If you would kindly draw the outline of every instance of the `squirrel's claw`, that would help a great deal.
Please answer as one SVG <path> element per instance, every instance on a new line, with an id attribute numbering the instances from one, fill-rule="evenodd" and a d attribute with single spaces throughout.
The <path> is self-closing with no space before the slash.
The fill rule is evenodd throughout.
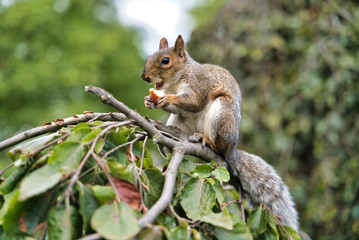
<path id="1" fill-rule="evenodd" d="M 144 101 L 146 108 L 150 109 L 154 109 L 157 108 L 155 104 L 150 96 L 147 96 L 143 99 L 145 99 L 145 103 Z"/>
<path id="2" fill-rule="evenodd" d="M 158 101 L 157 107 L 160 108 L 164 108 L 168 106 L 169 105 L 168 98 L 166 96 L 162 96 L 164 97 L 160 97 L 157 101 Z"/>
<path id="3" fill-rule="evenodd" d="M 204 148 L 206 145 L 210 147 L 213 151 L 215 149 L 214 146 L 214 144 L 206 137 L 200 133 L 195 133 L 189 137 L 188 140 L 190 142 L 197 143 L 201 143 L 201 144 Z"/>

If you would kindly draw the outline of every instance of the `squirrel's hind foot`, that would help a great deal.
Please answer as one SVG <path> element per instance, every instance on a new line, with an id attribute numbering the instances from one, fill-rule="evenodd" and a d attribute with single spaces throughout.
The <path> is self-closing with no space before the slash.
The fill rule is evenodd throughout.
<path id="1" fill-rule="evenodd" d="M 200 133 L 195 133 L 189 137 L 188 140 L 190 142 L 197 143 L 201 143 L 204 148 L 206 145 L 212 149 L 213 150 L 215 150 L 214 144 L 213 144 L 211 140 L 210 140 L 206 137 Z"/>

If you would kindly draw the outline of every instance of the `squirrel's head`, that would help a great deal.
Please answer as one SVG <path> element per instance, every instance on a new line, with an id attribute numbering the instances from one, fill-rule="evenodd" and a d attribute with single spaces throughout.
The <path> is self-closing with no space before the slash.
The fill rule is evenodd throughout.
<path id="1" fill-rule="evenodd" d="M 170 48 L 168 46 L 168 42 L 166 38 L 161 38 L 159 46 L 159 50 L 147 58 L 143 72 L 141 78 L 145 81 L 149 83 L 156 83 L 156 90 L 165 89 L 173 82 L 177 80 L 176 77 L 183 68 L 183 64 L 187 61 L 187 54 L 184 49 L 184 43 L 183 39 L 181 35 L 179 35 L 175 43 L 175 46 Z"/>

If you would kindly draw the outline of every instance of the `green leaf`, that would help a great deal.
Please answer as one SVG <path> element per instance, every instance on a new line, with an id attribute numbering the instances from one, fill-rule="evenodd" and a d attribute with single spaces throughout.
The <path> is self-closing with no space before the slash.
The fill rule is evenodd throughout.
<path id="1" fill-rule="evenodd" d="M 57 184 L 61 179 L 64 174 L 75 169 L 78 165 L 83 155 L 83 145 L 79 143 L 73 142 L 64 142 L 55 148 L 53 154 L 49 157 L 48 164 L 41 168 L 36 170 L 28 175 L 23 181 L 20 186 L 20 194 L 19 199 L 22 201 L 30 197 L 34 196 L 43 192 L 51 188 Z"/>
<path id="2" fill-rule="evenodd" d="M 111 158 L 120 163 L 124 165 L 125 165 L 128 163 L 128 159 L 125 146 L 115 151 L 108 155 L 108 158 Z M 109 151 L 118 146 L 108 140 L 107 138 L 105 141 L 105 143 L 103 149 L 104 152 L 108 152 Z"/>
<path id="3" fill-rule="evenodd" d="M 230 190 L 226 190 L 225 193 L 225 197 L 223 202 L 231 201 L 236 200 L 238 201 L 240 199 L 239 194 L 236 190 L 232 189 Z M 242 214 L 240 204 L 236 204 L 232 203 L 232 204 L 227 205 L 227 207 L 230 213 L 235 215 L 240 216 L 241 219 Z M 245 201 L 245 199 L 242 200 Z"/>
<path id="4" fill-rule="evenodd" d="M 169 229 L 175 228 L 176 226 L 176 221 L 174 216 L 173 215 L 169 215 L 165 213 L 161 213 L 156 219 L 155 221 L 157 225 L 161 225 Z"/>
<path id="5" fill-rule="evenodd" d="M 102 139 L 100 139 L 96 142 L 95 149 L 94 148 L 95 153 L 100 153 L 103 149 L 105 144 L 105 140 L 101 138 Z"/>
<path id="6" fill-rule="evenodd" d="M 99 208 L 94 214 L 92 218 L 91 223 L 92 228 L 96 230 L 100 235 L 108 239 L 127 239 L 135 236 L 140 230 L 140 228 L 137 222 L 136 214 L 126 203 L 122 202 L 120 203 L 106 204 Z"/>
<path id="7" fill-rule="evenodd" d="M 288 226 L 284 226 L 284 227 L 289 235 L 290 235 L 293 240 L 301 240 L 300 236 L 299 235 L 294 229 Z M 283 228 L 279 228 L 280 230 L 281 239 L 289 239 L 285 232 L 281 229 Z"/>
<path id="8" fill-rule="evenodd" d="M 251 233 L 249 229 L 240 217 L 234 214 L 230 214 L 232 218 L 233 222 L 233 230 L 229 230 L 219 227 L 215 227 L 214 230 L 215 235 L 217 239 L 221 239 L 232 240 L 230 239 L 237 240 L 252 240 L 253 238 Z"/>
<path id="9" fill-rule="evenodd" d="M 164 182 L 164 177 L 162 173 L 162 172 L 155 168 L 150 168 L 152 169 L 145 169 L 143 172 L 145 176 L 148 183 L 147 186 L 149 187 L 149 191 L 144 190 L 144 201 L 146 206 L 149 207 L 153 206 L 157 200 L 158 200 L 161 195 Z"/>
<path id="10" fill-rule="evenodd" d="M 47 218 L 47 230 L 49 235 L 49 239 L 75 239 L 79 237 L 81 233 L 81 219 L 75 207 L 70 205 L 70 206 L 61 205 L 59 206 L 54 206 L 49 212 Z"/>
<path id="11" fill-rule="evenodd" d="M 127 142 L 128 142 L 126 137 L 120 132 L 111 131 L 111 134 L 109 134 L 108 139 L 115 145 L 121 145 Z"/>
<path id="12" fill-rule="evenodd" d="M 181 205 L 185 211 L 187 216 L 193 220 L 196 220 L 205 215 L 210 214 L 215 203 L 216 194 L 214 189 L 212 185 L 208 182 L 197 178 L 191 178 L 185 185 L 183 191 L 181 195 Z"/>
<path id="13" fill-rule="evenodd" d="M 253 210 L 252 210 L 248 218 L 248 225 L 253 235 L 253 237 L 257 237 L 258 235 L 262 233 L 267 229 L 267 224 L 266 211 L 261 205 Z"/>
<path id="14" fill-rule="evenodd" d="M 92 130 L 90 126 L 86 123 L 80 123 L 74 127 L 71 131 L 72 133 L 66 140 L 66 141 L 73 142 L 81 142 Z"/>
<path id="15" fill-rule="evenodd" d="M 162 227 L 154 225 L 146 228 L 140 232 L 138 239 L 148 240 L 149 239 L 163 239 Z"/>
<path id="16" fill-rule="evenodd" d="M 215 178 L 219 180 L 219 181 L 228 182 L 230 179 L 230 175 L 227 169 L 223 168 L 224 167 L 220 167 L 214 170 L 214 174 Z"/>
<path id="17" fill-rule="evenodd" d="M 71 132 L 75 132 L 83 128 L 86 129 L 87 129 L 88 133 L 91 132 L 91 125 L 88 123 L 79 123 L 71 129 Z M 79 139 L 78 139 L 74 141 L 79 141 Z M 84 134 L 83 138 L 85 136 Z M 81 137 L 80 139 L 82 139 Z"/>
<path id="18" fill-rule="evenodd" d="M 223 187 L 219 181 L 218 179 L 214 179 L 215 182 L 213 186 L 215 190 L 216 194 L 217 200 L 219 203 L 222 203 L 224 200 L 225 195 Z"/>
<path id="19" fill-rule="evenodd" d="M 112 159 L 108 159 L 107 162 L 107 164 L 110 170 L 110 172 L 113 177 L 123 179 L 128 181 L 132 183 L 134 183 L 136 178 L 135 173 L 132 171 L 130 171 L 131 168 L 124 165 Z"/>
<path id="20" fill-rule="evenodd" d="M 4 216 L 4 220 L 3 224 L 4 230 L 9 239 L 14 239 L 18 238 L 20 239 L 24 237 L 25 237 L 25 233 L 20 230 L 20 228 L 18 220 L 22 214 L 22 213 L 25 209 L 25 203 L 18 202 L 18 198 L 19 192 L 15 190 L 15 194 L 12 197 L 9 203 L 8 209 L 5 215 Z"/>
<path id="21" fill-rule="evenodd" d="M 144 159 L 143 157 L 142 168 L 142 169 L 146 169 L 154 167 L 153 162 L 151 159 L 145 157 Z M 141 160 L 140 160 L 136 162 L 137 167 L 140 167 L 141 165 Z"/>
<path id="22" fill-rule="evenodd" d="M 127 138 L 130 134 L 131 134 L 132 130 L 128 128 L 124 128 L 124 129 L 119 131 L 119 133 L 120 133 Z"/>
<path id="23" fill-rule="evenodd" d="M 272 214 L 268 211 L 267 212 L 267 222 L 268 224 L 267 231 L 263 234 L 266 235 L 268 240 L 271 239 L 279 240 L 280 235 L 279 234 L 278 227 L 278 223 L 277 221 Z"/>
<path id="24" fill-rule="evenodd" d="M 53 187 L 60 181 L 62 177 L 62 173 L 58 172 L 55 168 L 49 165 L 45 165 L 45 166 L 36 170 L 32 172 L 26 177 L 25 177 L 20 186 L 20 190 L 19 201 L 23 201 L 31 197 L 39 194 L 44 192 Z"/>
<path id="25" fill-rule="evenodd" d="M 233 222 L 231 217 L 229 213 L 227 208 L 223 208 L 223 212 L 217 213 L 213 213 L 213 212 L 207 215 L 201 216 L 200 219 L 201 221 L 212 224 L 212 225 L 223 228 L 229 230 L 233 230 Z"/>
<path id="26" fill-rule="evenodd" d="M 191 234 L 190 229 L 188 225 L 189 224 L 185 222 L 181 222 L 179 226 L 171 230 L 171 238 L 170 236 L 169 240 L 175 240 L 182 239 L 180 240 L 191 239 Z"/>
<path id="27" fill-rule="evenodd" d="M 19 202 L 18 198 L 19 194 L 19 191 L 14 191 L 14 192 L 6 196 L 7 206 L 6 212 L 3 218 L 3 225 L 7 236 L 11 239 L 17 239 L 22 238 L 24 234 L 29 235 L 34 235 L 39 224 L 43 222 L 45 218 L 50 205 L 53 203 L 53 199 L 57 196 L 52 194 L 47 194 L 27 200 L 28 201 Z"/>
<path id="28" fill-rule="evenodd" d="M 91 186 L 92 191 L 93 189 L 94 194 L 98 200 L 102 203 L 104 203 L 108 201 L 114 200 L 115 198 L 115 193 L 113 188 L 111 187 L 113 186 L 106 186 L 94 185 L 96 186 Z"/>
<path id="29" fill-rule="evenodd" d="M 270 227 L 268 227 L 266 231 L 261 235 L 263 240 L 279 240 L 279 232 L 275 230 Z"/>
<path id="30" fill-rule="evenodd" d="M 184 159 L 179 166 L 179 170 L 180 172 L 184 172 L 190 174 L 196 167 L 196 166 L 192 161 L 185 159 Z"/>
<path id="31" fill-rule="evenodd" d="M 96 128 L 92 130 L 91 131 L 85 138 L 82 138 L 84 139 L 80 142 L 84 143 L 94 140 L 97 136 L 98 135 L 102 132 L 102 129 L 100 128 Z"/>
<path id="32" fill-rule="evenodd" d="M 51 141 L 57 137 L 61 135 L 60 134 L 59 132 L 55 132 L 49 134 L 40 136 L 23 142 L 17 145 L 13 148 L 8 151 L 12 153 L 11 155 L 11 159 L 14 160 L 15 160 L 16 157 L 14 157 L 20 153 L 26 155 L 30 152 L 41 147 L 47 143 Z"/>
<path id="33" fill-rule="evenodd" d="M 82 218 L 83 231 L 85 231 L 85 233 L 89 233 L 91 229 L 90 225 L 92 216 L 99 206 L 99 202 L 91 188 L 87 186 L 83 185 L 76 185 L 78 186 L 79 194 L 79 213 L 81 214 Z"/>
<path id="34" fill-rule="evenodd" d="M 77 142 L 72 142 L 66 141 L 59 145 L 55 148 L 53 154 L 49 157 L 48 164 L 52 166 L 56 167 L 61 171 L 65 172 L 71 171 L 78 167 L 78 165 L 83 156 L 84 149 L 83 145 Z"/>
<path id="35" fill-rule="evenodd" d="M 201 178 L 206 178 L 211 176 L 213 168 L 213 166 L 208 164 L 199 164 L 201 165 L 197 165 L 195 169 L 191 172 L 192 175 L 196 175 Z"/>
<path id="36" fill-rule="evenodd" d="M 3 219 L 4 216 L 8 210 L 11 200 L 16 193 L 18 197 L 18 191 L 13 191 L 7 194 L 3 195 L 4 199 L 4 202 L 2 208 L 0 210 L 0 219 Z"/>
<path id="37" fill-rule="evenodd" d="M 12 174 L 3 181 L 0 186 L 0 193 L 5 194 L 10 193 L 22 179 L 35 162 L 36 161 L 35 158 L 32 157 L 28 159 L 26 163 L 21 165 L 16 169 L 12 172 Z"/>
<path id="38" fill-rule="evenodd" d="M 201 236 L 200 232 L 199 232 L 194 228 L 191 229 L 192 231 L 193 240 L 201 240 Z"/>

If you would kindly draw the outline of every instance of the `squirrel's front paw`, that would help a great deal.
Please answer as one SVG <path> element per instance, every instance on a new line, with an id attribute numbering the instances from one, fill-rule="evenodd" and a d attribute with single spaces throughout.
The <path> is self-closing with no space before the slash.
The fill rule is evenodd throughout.
<path id="1" fill-rule="evenodd" d="M 157 107 L 156 105 L 150 96 L 147 96 L 143 99 L 145 99 L 145 104 L 146 108 L 151 109 L 156 109 Z"/>
<path id="2" fill-rule="evenodd" d="M 170 104 L 171 96 L 167 95 L 161 97 L 156 101 L 158 102 L 157 107 L 160 108 L 164 108 L 168 106 Z"/>

